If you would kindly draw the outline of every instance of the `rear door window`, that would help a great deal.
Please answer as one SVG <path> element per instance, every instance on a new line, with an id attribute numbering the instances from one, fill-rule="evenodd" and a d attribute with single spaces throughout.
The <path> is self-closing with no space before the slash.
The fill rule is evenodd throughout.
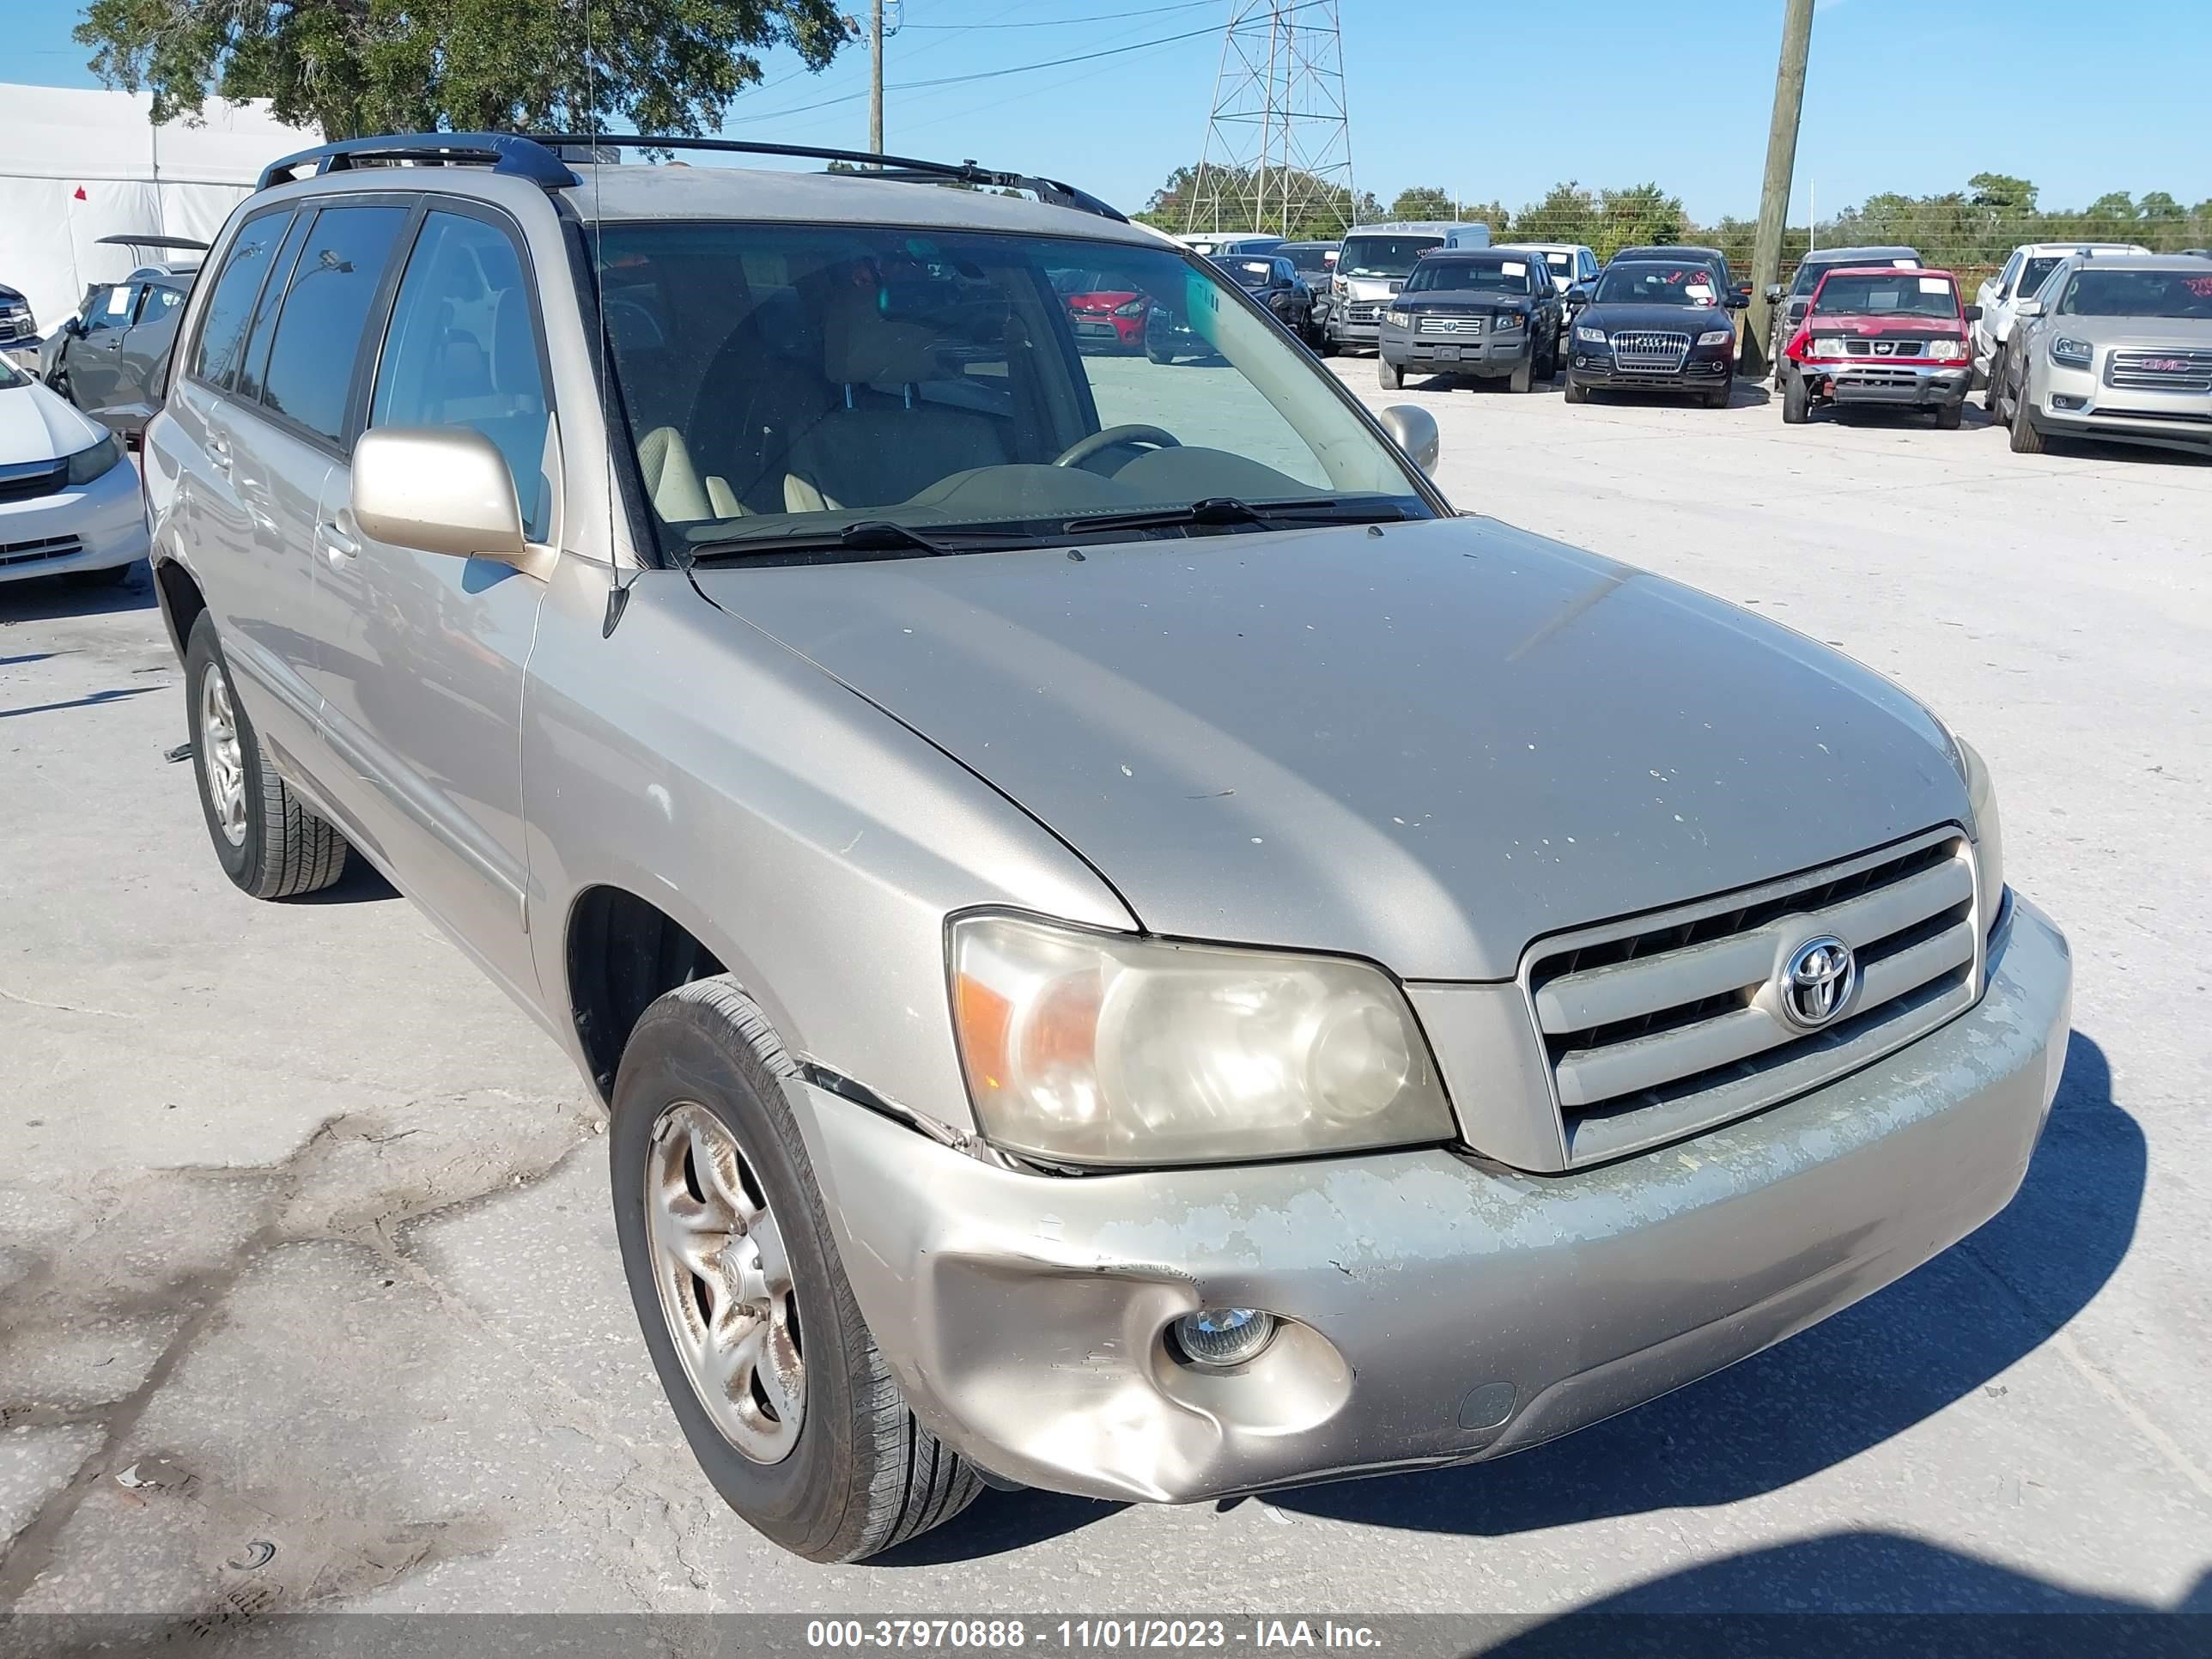
<path id="1" fill-rule="evenodd" d="M 287 210 L 258 216 L 244 224 L 227 252 L 199 323 L 190 370 L 191 376 L 219 386 L 227 382 L 235 367 L 251 316 L 276 250 L 293 216 Z"/>
<path id="2" fill-rule="evenodd" d="M 394 244 L 410 212 L 407 205 L 343 205 L 321 210 L 304 239 L 276 322 L 260 392 L 264 405 L 335 446 L 343 439 L 360 343 Z"/>
<path id="3" fill-rule="evenodd" d="M 131 322 L 133 312 L 139 298 L 144 291 L 142 284 L 121 283 L 110 289 L 99 306 L 95 307 L 88 321 L 88 332 L 95 332 L 127 328 Z"/>
<path id="4" fill-rule="evenodd" d="M 271 262 L 270 278 L 264 285 L 256 307 L 235 380 L 236 390 L 240 397 L 258 400 L 261 395 L 261 384 L 270 352 L 274 320 L 302 244 L 315 216 L 310 212 L 296 216 Z"/>
<path id="5" fill-rule="evenodd" d="M 399 288 L 383 348 L 368 418 L 368 426 L 461 427 L 483 434 L 500 449 L 514 478 L 528 538 L 541 543 L 548 534 L 552 491 L 544 472 L 550 410 L 531 283 L 515 242 L 503 229 L 473 216 L 434 210 L 426 216 Z"/>

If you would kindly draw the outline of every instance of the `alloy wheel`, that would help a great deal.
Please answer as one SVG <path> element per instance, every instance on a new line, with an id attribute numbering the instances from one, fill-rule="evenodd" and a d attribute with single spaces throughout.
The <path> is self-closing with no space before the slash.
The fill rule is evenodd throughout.
<path id="1" fill-rule="evenodd" d="M 805 1381 L 791 1264 L 758 1176 L 722 1120 L 696 1103 L 679 1102 L 665 1108 L 654 1125 L 646 1169 L 646 1200 L 653 1271 L 669 1335 L 693 1389 L 716 1428 L 739 1454 L 756 1463 L 774 1464 L 788 1455 L 797 1444 L 805 1411 Z"/>
<path id="2" fill-rule="evenodd" d="M 201 679 L 199 745 L 204 764 L 206 790 L 217 822 L 227 841 L 233 846 L 243 845 L 246 830 L 246 781 L 239 726 L 226 674 L 219 663 L 210 663 Z"/>

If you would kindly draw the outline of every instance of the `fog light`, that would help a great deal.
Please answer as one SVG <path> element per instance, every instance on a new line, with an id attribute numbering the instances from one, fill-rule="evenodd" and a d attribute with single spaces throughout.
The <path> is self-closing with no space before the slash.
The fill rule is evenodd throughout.
<path id="1" fill-rule="evenodd" d="M 2086 406 L 2087 401 L 2085 398 L 2063 394 L 2053 394 L 2050 400 L 2054 410 L 2074 411 L 2078 411 Z"/>
<path id="2" fill-rule="evenodd" d="M 1251 1308 L 1207 1309 L 1177 1319 L 1171 1328 L 1176 1345 L 1190 1364 L 1209 1369 L 1224 1369 L 1240 1364 L 1255 1357 L 1273 1336 L 1277 1322 L 1272 1313 Z"/>

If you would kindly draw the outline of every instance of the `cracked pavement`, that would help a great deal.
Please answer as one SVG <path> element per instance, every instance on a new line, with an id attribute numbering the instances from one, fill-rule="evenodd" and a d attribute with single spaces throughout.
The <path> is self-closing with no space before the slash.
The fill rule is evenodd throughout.
<path id="1" fill-rule="evenodd" d="M 1749 602 L 1903 678 L 1984 749 L 2003 798 L 2011 876 L 2067 926 L 2077 951 L 2076 1034 L 2058 1109 L 2021 1200 L 1969 1243 L 1850 1312 L 1722 1376 L 1557 1444 L 1488 1467 L 1291 1492 L 1227 1508 L 1141 1509 L 994 1492 L 956 1523 L 868 1566 L 822 1569 L 771 1549 L 722 1508 L 683 1450 L 635 1333 L 608 1220 L 599 1110 L 557 1052 L 416 913 L 362 871 L 318 901 L 258 906 L 227 885 L 207 848 L 187 768 L 162 760 L 183 733 L 179 683 L 143 578 L 118 595 L 44 585 L 0 588 L 0 1610 L 148 1613 L 198 1635 L 280 1611 L 1561 1611 L 1590 1604 L 1766 1608 L 2212 1607 L 2212 1298 L 2201 1263 L 2212 1246 L 2212 1057 L 2201 1032 L 2212 899 L 2200 827 L 2212 814 L 2212 605 L 2203 557 L 2212 465 L 2108 452 L 2014 458 L 1997 432 L 1878 423 L 1790 429 L 1748 390 L 1729 413 L 1431 389 L 1376 396 L 1369 359 L 1340 365 L 1364 398 L 1429 405 L 1443 425 L 1443 481 L 1456 501 Z"/>

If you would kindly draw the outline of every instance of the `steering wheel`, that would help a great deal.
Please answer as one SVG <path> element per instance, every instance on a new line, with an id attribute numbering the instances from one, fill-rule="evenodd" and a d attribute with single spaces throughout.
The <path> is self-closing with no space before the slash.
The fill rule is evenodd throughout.
<path id="1" fill-rule="evenodd" d="M 1109 427 L 1076 441 L 1054 459 L 1053 465 L 1064 467 L 1079 465 L 1109 448 L 1126 444 L 1145 444 L 1155 449 L 1180 447 L 1180 440 L 1159 427 L 1135 422 Z"/>

